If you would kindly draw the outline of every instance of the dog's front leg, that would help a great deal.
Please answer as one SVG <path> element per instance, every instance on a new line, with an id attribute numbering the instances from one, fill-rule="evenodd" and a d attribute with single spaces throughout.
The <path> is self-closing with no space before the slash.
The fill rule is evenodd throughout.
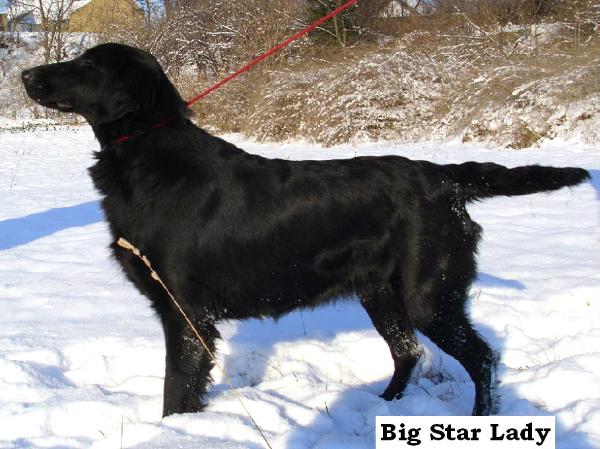
<path id="1" fill-rule="evenodd" d="M 213 364 L 211 357 L 183 318 L 166 323 L 163 322 L 165 334 L 166 348 L 166 367 L 164 389 L 163 416 L 179 413 L 191 413 L 201 411 L 204 406 L 202 399 L 206 392 L 207 385 L 211 381 L 210 374 Z M 201 322 L 196 324 L 196 329 L 210 350 L 214 355 L 215 340 L 220 335 L 212 322 Z"/>

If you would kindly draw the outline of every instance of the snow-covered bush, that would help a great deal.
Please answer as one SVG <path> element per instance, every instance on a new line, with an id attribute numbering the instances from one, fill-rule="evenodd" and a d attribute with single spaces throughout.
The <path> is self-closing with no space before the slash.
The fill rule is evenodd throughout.
<path id="1" fill-rule="evenodd" d="M 491 36 L 483 36 L 479 31 L 462 27 L 440 33 L 433 31 L 414 32 L 397 41 L 391 48 L 364 48 L 346 52 L 346 58 L 336 62 L 303 63 L 273 73 L 249 104 L 239 129 L 260 140 L 286 140 L 303 138 L 327 145 L 353 141 L 381 139 L 400 140 L 445 140 L 458 138 L 464 141 L 482 141 L 513 148 L 529 147 L 545 139 L 576 137 L 585 142 L 599 142 L 600 95 L 597 89 L 600 44 L 598 37 L 591 37 L 585 45 L 564 52 L 563 27 L 539 25 L 535 28 L 536 40 L 531 40 L 531 27 L 515 27 L 511 30 L 501 29 Z M 512 32 L 512 40 L 505 35 Z"/>
<path id="2" fill-rule="evenodd" d="M 357 59 L 348 58 L 336 63 L 320 67 L 315 65 L 295 71 L 287 71 L 274 74 L 262 91 L 261 98 L 257 98 L 244 124 L 244 129 L 252 130 L 255 137 L 262 140 L 276 139 L 281 140 L 304 137 L 326 145 L 337 144 L 358 138 L 369 139 L 412 139 L 420 137 L 422 124 L 432 120 L 444 93 L 443 75 L 435 71 L 435 65 L 430 61 L 418 60 L 401 49 L 378 51 Z"/>

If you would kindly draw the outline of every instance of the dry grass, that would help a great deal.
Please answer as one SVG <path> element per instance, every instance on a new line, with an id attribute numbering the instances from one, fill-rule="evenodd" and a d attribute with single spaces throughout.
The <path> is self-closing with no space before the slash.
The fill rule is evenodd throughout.
<path id="1" fill-rule="evenodd" d="M 530 147 L 545 138 L 552 138 L 587 120 L 591 123 L 599 117 L 597 109 L 584 110 L 576 117 L 555 112 L 573 105 L 592 101 L 597 93 L 599 38 L 593 34 L 577 46 L 560 27 L 549 39 L 547 35 L 536 36 L 538 27 L 495 32 L 493 40 L 466 22 L 457 23 L 455 18 L 446 22 L 447 27 L 440 31 L 413 30 L 387 45 L 366 44 L 331 54 L 323 50 L 307 49 L 292 63 L 256 72 L 222 90 L 202 103 L 197 117 L 199 124 L 214 130 L 242 132 L 259 140 L 276 141 L 304 138 L 327 146 L 356 140 L 377 139 L 423 140 L 461 138 L 465 141 L 493 142 L 509 148 Z"/>

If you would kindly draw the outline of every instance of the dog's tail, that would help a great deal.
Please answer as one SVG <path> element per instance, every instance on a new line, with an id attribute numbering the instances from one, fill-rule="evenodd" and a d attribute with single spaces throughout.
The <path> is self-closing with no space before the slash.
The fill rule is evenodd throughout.
<path id="1" fill-rule="evenodd" d="M 563 187 L 576 185 L 591 177 L 586 170 L 579 168 L 557 168 L 534 165 L 511 168 L 492 163 L 484 163 L 468 162 L 458 165 L 447 165 L 450 177 L 459 185 L 459 189 L 467 201 L 501 195 L 511 196 L 516 195 L 524 195 L 539 192 L 557 190 Z"/>

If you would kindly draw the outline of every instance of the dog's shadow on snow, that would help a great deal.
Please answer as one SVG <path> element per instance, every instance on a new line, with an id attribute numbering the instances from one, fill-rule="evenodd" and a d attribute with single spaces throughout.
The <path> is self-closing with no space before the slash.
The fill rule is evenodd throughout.
<path id="1" fill-rule="evenodd" d="M 69 228 L 89 225 L 103 220 L 103 215 L 98 201 L 91 201 L 67 207 L 55 208 L 21 217 L 13 219 L 8 219 L 0 221 L 0 250 L 5 250 L 20 246 Z"/>
<path id="2" fill-rule="evenodd" d="M 600 200 L 600 170 L 592 169 L 594 170 L 588 170 L 590 174 L 591 178 L 589 182 L 593 186 L 597 193 L 598 200 Z"/>
<path id="3" fill-rule="evenodd" d="M 278 409 L 283 401 L 318 413 L 310 424 L 299 424 L 287 415 L 294 428 L 285 436 L 272 434 L 281 448 L 337 448 L 370 449 L 374 447 L 375 417 L 379 415 L 469 415 L 473 406 L 474 390 L 467 373 L 456 361 L 441 351 L 428 339 L 419 333 L 418 337 L 428 356 L 423 357 L 415 369 L 403 397 L 397 401 L 387 402 L 377 396 L 385 389 L 392 373 L 391 355 L 384 360 L 363 354 L 365 360 L 347 360 L 348 364 L 356 363 L 373 364 L 388 367 L 388 374 L 379 381 L 354 385 L 337 395 L 334 403 L 312 404 L 298 404 L 276 388 L 267 388 L 266 393 L 273 396 L 273 405 Z M 278 366 L 277 358 L 286 352 L 285 343 L 305 340 L 334 345 L 336 337 L 342 334 L 367 330 L 375 331 L 366 313 L 357 301 L 343 301 L 313 310 L 296 311 L 278 320 L 250 320 L 236 323 L 233 335 L 224 335 L 228 352 L 224 359 L 225 369 L 234 387 L 253 386 L 263 382 L 276 381 L 278 376 L 294 378 L 295 374 L 287 368 Z M 536 416 L 551 415 L 538 404 L 522 397 L 518 390 L 508 385 L 500 385 L 501 400 L 500 413 L 502 413 L 502 403 L 513 405 L 517 403 L 520 414 Z M 556 420 L 556 434 L 561 436 L 561 443 L 558 447 L 584 449 L 596 449 L 584 433 L 566 430 L 568 426 Z M 520 281 L 500 278 L 487 273 L 479 273 L 476 287 L 523 290 L 527 287 Z M 495 350 L 502 354 L 504 350 L 504 339 L 488 328 L 478 325 L 477 329 Z M 306 353 L 296 347 L 293 354 L 283 356 L 318 365 L 322 357 L 311 357 L 317 349 L 308 343 Z M 231 386 L 221 383 L 214 386 L 210 395 L 215 396 Z"/>

